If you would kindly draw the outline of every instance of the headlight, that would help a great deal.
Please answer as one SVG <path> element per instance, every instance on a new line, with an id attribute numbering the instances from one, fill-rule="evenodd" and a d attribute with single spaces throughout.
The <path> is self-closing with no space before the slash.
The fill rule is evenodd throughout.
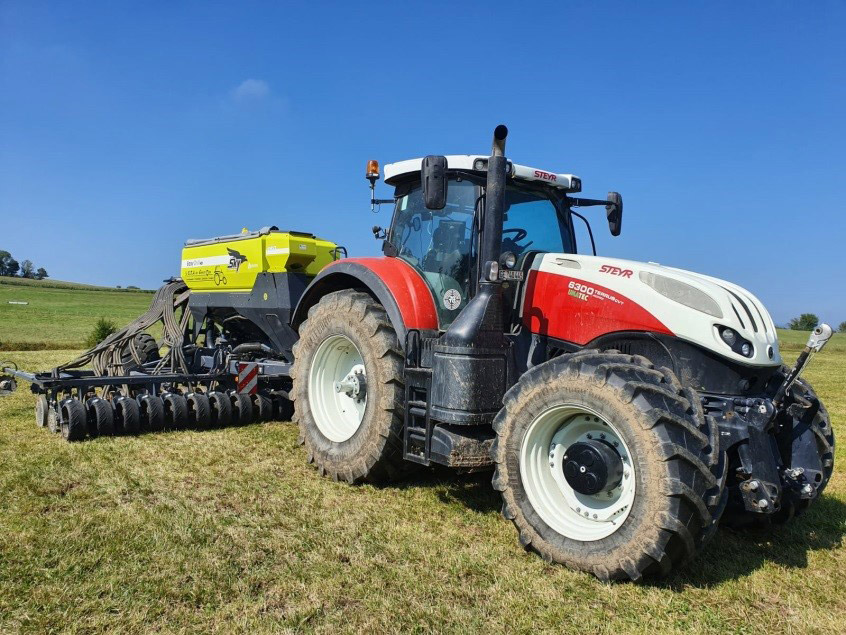
<path id="1" fill-rule="evenodd" d="M 754 346 L 748 341 L 744 339 L 734 330 L 725 326 L 716 326 L 722 340 L 732 351 L 745 357 L 750 358 L 754 356 Z"/>
<path id="2" fill-rule="evenodd" d="M 517 256 L 512 252 L 506 252 L 502 254 L 500 261 L 502 266 L 507 269 L 513 269 L 517 262 Z"/>
<path id="3" fill-rule="evenodd" d="M 640 280 L 665 297 L 688 307 L 710 315 L 718 319 L 722 319 L 722 312 L 716 301 L 710 296 L 696 287 L 669 277 L 649 272 L 641 271 L 639 275 Z"/>

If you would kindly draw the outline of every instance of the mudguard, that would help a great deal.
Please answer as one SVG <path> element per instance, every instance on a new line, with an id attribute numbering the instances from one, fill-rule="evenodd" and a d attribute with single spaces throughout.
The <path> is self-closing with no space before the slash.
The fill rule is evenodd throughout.
<path id="1" fill-rule="evenodd" d="M 350 258 L 337 261 L 325 267 L 315 278 L 300 298 L 292 319 L 292 327 L 296 329 L 306 319 L 309 309 L 328 293 L 345 289 L 362 289 L 372 294 L 384 307 L 398 336 L 400 345 L 404 347 L 406 334 L 409 329 L 428 330 L 438 330 L 438 318 L 432 293 L 420 274 L 399 258 L 376 257 L 372 258 Z"/>

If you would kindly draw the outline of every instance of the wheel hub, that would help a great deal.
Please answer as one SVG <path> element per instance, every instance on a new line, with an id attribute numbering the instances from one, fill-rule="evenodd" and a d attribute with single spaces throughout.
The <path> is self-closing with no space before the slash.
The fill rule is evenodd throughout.
<path id="1" fill-rule="evenodd" d="M 618 486 L 623 476 L 623 462 L 618 452 L 609 444 L 603 441 L 593 440 L 587 440 L 572 444 L 567 450 L 563 458 L 563 470 L 566 481 L 576 492 L 587 495 L 594 495 L 607 487 L 612 490 Z"/>

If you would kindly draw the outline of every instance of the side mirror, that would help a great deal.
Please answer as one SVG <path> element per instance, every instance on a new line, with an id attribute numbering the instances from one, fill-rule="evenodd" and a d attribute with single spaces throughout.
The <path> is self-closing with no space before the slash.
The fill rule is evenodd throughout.
<path id="1" fill-rule="evenodd" d="M 621 232 L 622 219 L 623 213 L 623 203 L 622 196 L 617 192 L 609 192 L 607 196 L 606 213 L 610 231 L 612 236 L 619 236 Z"/>
<path id="2" fill-rule="evenodd" d="M 447 160 L 445 156 L 439 156 L 431 155 L 423 158 L 421 169 L 421 176 L 425 208 L 432 210 L 440 210 L 445 208 L 447 196 L 447 180 L 446 175 L 447 167 Z"/>

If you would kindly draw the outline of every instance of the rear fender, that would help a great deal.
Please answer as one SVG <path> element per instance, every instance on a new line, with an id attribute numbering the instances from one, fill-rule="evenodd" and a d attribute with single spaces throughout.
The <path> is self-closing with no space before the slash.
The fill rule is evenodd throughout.
<path id="1" fill-rule="evenodd" d="M 309 309 L 328 293 L 346 289 L 357 289 L 369 293 L 384 307 L 399 339 L 400 346 L 404 348 L 406 334 L 410 329 L 427 330 L 438 330 L 437 312 L 431 292 L 422 277 L 409 265 L 400 259 L 383 257 L 379 258 L 353 258 L 337 261 L 327 266 L 318 274 L 305 291 L 299 301 L 292 318 L 292 327 L 296 330 L 307 317 Z"/>

